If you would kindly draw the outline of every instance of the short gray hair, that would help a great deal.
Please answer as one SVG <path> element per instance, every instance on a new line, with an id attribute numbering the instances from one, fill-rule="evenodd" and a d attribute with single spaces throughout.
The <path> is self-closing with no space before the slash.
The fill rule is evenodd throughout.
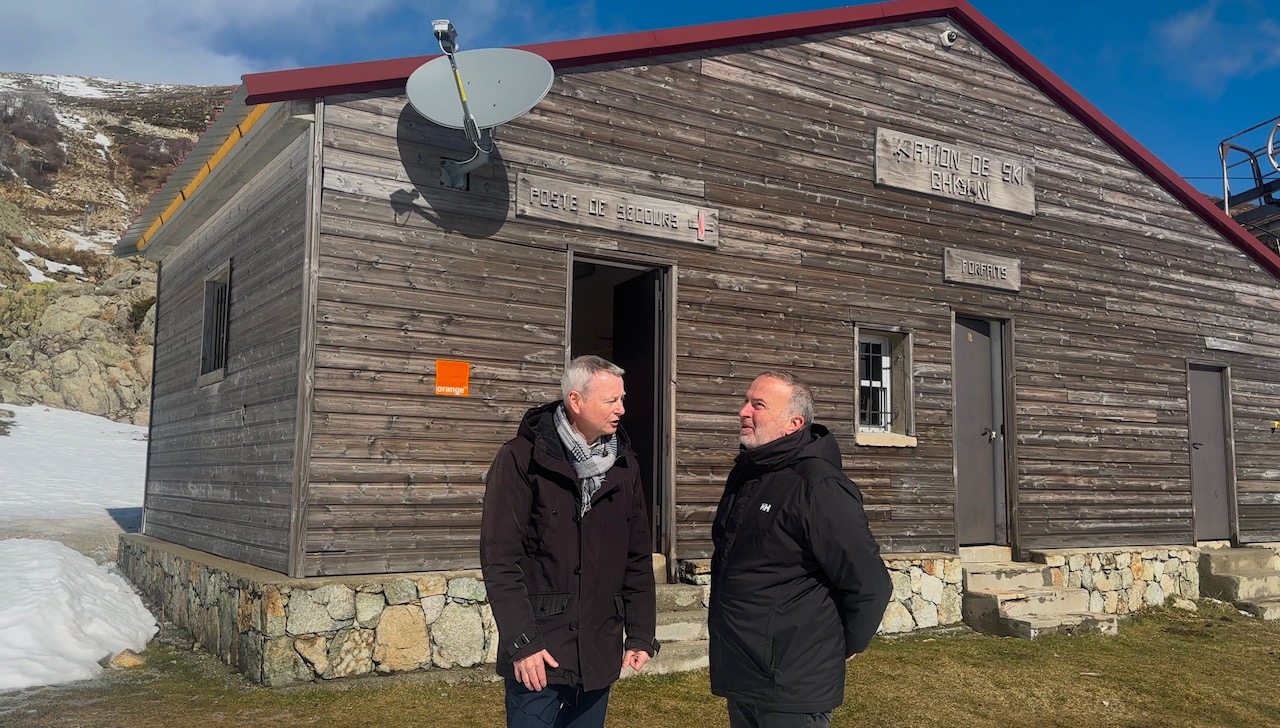
<path id="1" fill-rule="evenodd" d="M 769 377 L 782 381 L 791 387 L 791 393 L 787 406 L 786 416 L 799 416 L 803 418 L 806 426 L 813 423 L 815 416 L 813 394 L 810 386 L 795 375 L 786 371 L 770 370 L 761 373 L 758 377 Z"/>
<path id="2" fill-rule="evenodd" d="M 581 394 L 585 394 L 589 386 L 601 371 L 621 378 L 625 373 L 623 369 L 599 356 L 591 355 L 584 355 L 573 359 L 569 364 L 561 381 L 563 398 L 567 400 L 571 391 L 577 391 Z"/>

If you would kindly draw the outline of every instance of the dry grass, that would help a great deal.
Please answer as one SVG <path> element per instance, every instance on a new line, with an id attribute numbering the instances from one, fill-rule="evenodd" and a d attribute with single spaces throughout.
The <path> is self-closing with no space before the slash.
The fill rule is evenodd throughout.
<path id="1" fill-rule="evenodd" d="M 877 641 L 869 652 L 850 663 L 845 706 L 836 711 L 834 726 L 962 726 L 966 728 L 1025 726 L 1213 726 L 1280 726 L 1280 625 L 1243 617 L 1233 610 L 1205 603 L 1198 614 L 1156 609 L 1122 624 L 1120 637 L 1053 638 L 1030 642 L 966 634 Z M 494 683 L 452 685 L 411 675 L 281 689 L 253 688 L 230 676 L 208 657 L 157 644 L 148 653 L 149 667 L 67 687 L 0 694 L 0 726 L 202 726 L 264 724 L 339 726 L 502 726 L 501 687 Z M 706 672 L 681 675 L 645 677 L 620 682 L 611 699 L 609 726 L 720 728 L 728 724 L 722 700 L 709 695 Z"/>

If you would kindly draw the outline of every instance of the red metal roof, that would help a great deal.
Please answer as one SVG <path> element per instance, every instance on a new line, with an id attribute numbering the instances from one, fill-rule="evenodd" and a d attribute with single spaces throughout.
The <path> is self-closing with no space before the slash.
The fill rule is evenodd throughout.
<path id="1" fill-rule="evenodd" d="M 559 70 L 600 63 L 648 58 L 926 18 L 948 18 L 1085 125 L 1209 225 L 1279 279 L 1280 257 L 1099 111 L 974 8 L 967 0 L 893 0 L 881 3 L 703 25 L 521 46 L 546 58 Z M 411 73 L 434 55 L 244 75 L 248 104 L 401 88 Z"/>

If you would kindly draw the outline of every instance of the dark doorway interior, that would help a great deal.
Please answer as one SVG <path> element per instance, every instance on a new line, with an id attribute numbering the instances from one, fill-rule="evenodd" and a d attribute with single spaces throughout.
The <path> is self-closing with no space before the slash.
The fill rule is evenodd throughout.
<path id="1" fill-rule="evenodd" d="M 665 336 L 664 295 L 664 271 L 659 269 L 577 260 L 573 264 L 571 339 L 571 357 L 594 354 L 614 362 L 625 370 L 626 397 L 623 424 L 640 463 L 646 495 L 654 552 L 663 552 L 662 498 L 665 491 L 663 457 L 666 414 L 662 383 L 666 378 L 663 353 Z"/>

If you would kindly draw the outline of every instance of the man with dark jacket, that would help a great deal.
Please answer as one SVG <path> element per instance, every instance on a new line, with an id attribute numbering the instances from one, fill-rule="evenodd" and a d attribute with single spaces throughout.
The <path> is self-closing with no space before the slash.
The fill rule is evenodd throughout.
<path id="1" fill-rule="evenodd" d="M 624 411 L 623 370 L 597 356 L 584 356 L 572 360 L 562 380 L 563 400 L 529 410 L 520 424 L 518 435 L 500 448 L 487 476 L 481 531 L 481 562 L 489 600 L 499 632 L 497 672 L 506 679 L 507 727 L 603 728 L 610 687 L 625 666 L 639 671 L 657 651 L 655 590 L 648 522 L 638 462 L 618 421 Z"/>
<path id="2" fill-rule="evenodd" d="M 843 702 L 846 660 L 865 650 L 877 629 L 892 592 L 891 582 L 870 529 L 857 487 L 843 474 L 837 442 L 825 427 L 813 423 L 813 401 L 809 387 L 787 372 L 767 372 L 753 380 L 739 414 L 741 449 L 718 507 L 712 533 L 714 547 L 709 615 L 711 688 L 714 694 L 727 698 L 731 728 L 828 727 L 832 710 Z"/>

